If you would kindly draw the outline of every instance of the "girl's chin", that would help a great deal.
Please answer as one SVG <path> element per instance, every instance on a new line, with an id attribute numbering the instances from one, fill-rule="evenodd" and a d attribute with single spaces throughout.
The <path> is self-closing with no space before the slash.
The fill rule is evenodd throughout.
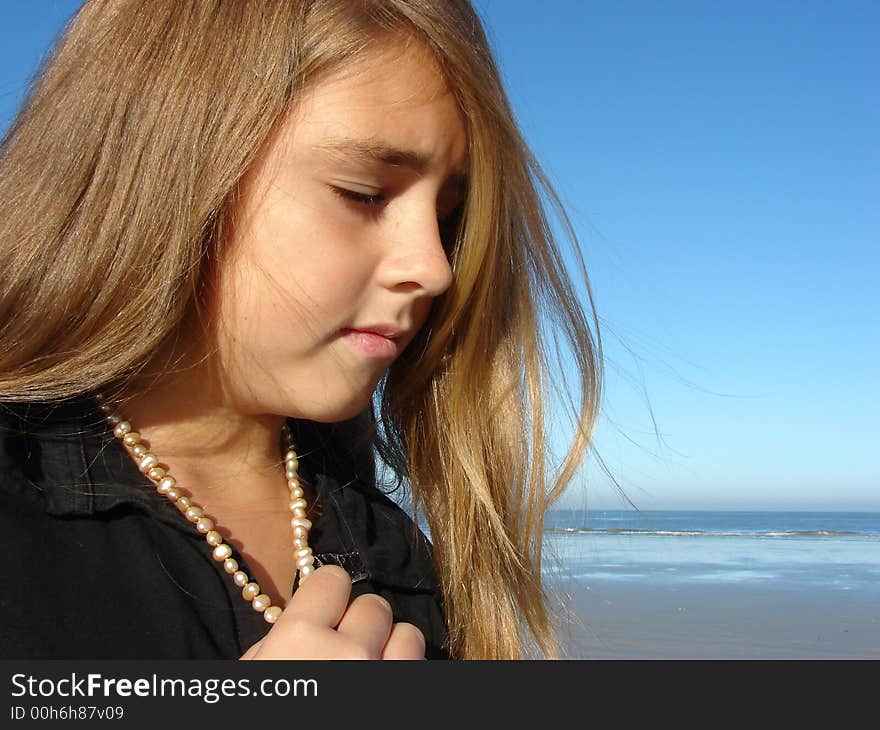
<path id="1" fill-rule="evenodd" d="M 335 423 L 349 420 L 361 414 L 371 403 L 373 390 L 357 397 L 341 399 L 337 401 L 317 401 L 306 404 L 291 404 L 290 408 L 284 411 L 299 419 L 325 423 Z"/>
<path id="2" fill-rule="evenodd" d="M 303 416 L 304 419 L 322 423 L 337 423 L 347 421 L 352 419 L 359 415 L 367 407 L 368 403 L 364 403 L 361 407 L 342 410 L 338 410 L 328 413 L 320 413 L 313 415 Z"/>

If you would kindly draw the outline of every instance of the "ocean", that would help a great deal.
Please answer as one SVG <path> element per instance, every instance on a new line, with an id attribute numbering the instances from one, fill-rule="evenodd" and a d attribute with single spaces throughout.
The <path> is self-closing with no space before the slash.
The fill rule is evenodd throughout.
<path id="1" fill-rule="evenodd" d="M 599 511 L 552 511 L 545 522 L 545 573 L 552 588 L 559 594 L 561 617 L 558 621 L 566 655 L 572 658 L 880 658 L 880 513 L 827 512 Z"/>

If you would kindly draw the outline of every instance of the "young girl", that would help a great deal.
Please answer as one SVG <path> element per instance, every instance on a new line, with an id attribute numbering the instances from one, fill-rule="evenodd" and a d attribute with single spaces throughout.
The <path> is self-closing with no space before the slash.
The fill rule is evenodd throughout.
<path id="1" fill-rule="evenodd" d="M 466 0 L 260 0 L 120 0 L 85 3 L 66 31 L 2 144 L 0 170 L 0 526 L 3 536 L 0 655 L 38 658 L 510 658 L 557 654 L 541 576 L 542 522 L 546 509 L 571 480 L 589 444 L 599 396 L 600 354 L 552 237 L 540 196 L 556 199 L 518 132 L 478 16 Z M 544 431 L 549 373 L 545 342 L 568 341 L 580 394 L 574 439 L 558 474 L 550 480 Z M 430 528 L 431 546 L 403 511 L 377 488 L 376 456 L 410 492 Z"/>

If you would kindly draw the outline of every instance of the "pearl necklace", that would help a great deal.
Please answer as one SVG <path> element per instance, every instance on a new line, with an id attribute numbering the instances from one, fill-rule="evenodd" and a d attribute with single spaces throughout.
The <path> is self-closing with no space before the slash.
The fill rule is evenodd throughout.
<path id="1" fill-rule="evenodd" d="M 250 580 L 249 576 L 239 568 L 238 562 L 232 556 L 232 549 L 214 528 L 214 523 L 204 515 L 204 509 L 182 494 L 177 487 L 177 482 L 166 469 L 159 465 L 159 458 L 149 451 L 140 434 L 134 430 L 131 423 L 114 413 L 101 395 L 95 395 L 98 405 L 113 430 L 113 434 L 127 447 L 140 469 L 156 486 L 156 491 L 174 504 L 189 522 L 193 523 L 197 531 L 205 536 L 206 541 L 213 549 L 212 555 L 214 560 L 223 563 L 224 571 L 231 576 L 236 586 L 242 589 L 243 600 L 250 602 L 254 610 L 261 613 L 267 623 L 274 624 L 282 614 L 283 608 L 273 604 L 270 596 L 261 592 L 259 584 Z M 293 541 L 294 553 L 300 583 L 314 572 L 314 556 L 308 542 L 309 531 L 313 524 L 306 517 L 307 505 L 298 475 L 298 460 L 289 428 L 286 423 L 283 427 L 285 474 L 290 492 L 289 510 L 292 514 Z"/>

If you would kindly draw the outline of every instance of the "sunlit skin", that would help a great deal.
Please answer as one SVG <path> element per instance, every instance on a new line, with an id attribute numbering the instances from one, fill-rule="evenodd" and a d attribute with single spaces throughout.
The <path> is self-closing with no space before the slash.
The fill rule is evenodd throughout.
<path id="1" fill-rule="evenodd" d="M 462 200 L 467 148 L 465 126 L 453 96 L 424 52 L 381 45 L 376 51 L 314 86 L 245 176 L 239 201 L 235 229 L 221 265 L 215 295 L 207 308 L 217 326 L 200 363 L 182 369 L 124 406 L 131 419 L 152 435 L 154 450 L 178 465 L 222 449 L 227 468 L 245 462 L 274 464 L 278 458 L 277 435 L 286 415 L 331 423 L 352 417 L 365 407 L 391 359 L 366 355 L 345 336 L 345 329 L 390 322 L 404 333 L 394 342 L 402 351 L 424 323 L 434 299 L 447 289 L 453 277 L 441 240 L 439 224 Z M 356 146 L 382 145 L 422 155 L 428 164 L 425 171 L 368 158 Z"/>
<path id="2" fill-rule="evenodd" d="M 384 61 L 319 86 L 306 97 L 292 122 L 247 177 L 238 236 L 221 279 L 219 299 L 220 364 L 227 375 L 228 397 L 245 413 L 280 412 L 313 420 L 335 421 L 353 417 L 366 405 L 390 359 L 367 356 L 340 334 L 344 329 L 387 323 L 404 332 L 396 341 L 400 351 L 411 341 L 427 317 L 433 300 L 450 286 L 452 275 L 440 238 L 438 219 L 447 216 L 462 198 L 453 178 L 464 165 L 467 137 L 453 97 L 425 63 L 400 67 L 389 53 Z M 421 175 L 411 168 L 364 159 L 351 148 L 369 143 L 410 150 L 426 157 L 430 166 Z"/>
<path id="3" fill-rule="evenodd" d="M 279 431 L 287 415 L 329 423 L 353 417 L 367 406 L 380 378 L 425 322 L 433 303 L 452 283 L 452 272 L 441 240 L 440 223 L 463 201 L 467 155 L 466 127 L 454 97 L 426 51 L 385 41 L 355 63 L 321 80 L 310 89 L 246 174 L 237 203 L 235 223 L 206 311 L 212 325 L 208 339 L 192 339 L 185 366 L 161 375 L 156 387 L 123 403 L 123 411 L 189 494 L 206 509 L 227 541 L 242 551 L 261 587 L 287 603 L 293 576 L 285 481 L 279 467 Z M 332 634 L 308 632 L 309 656 L 346 654 L 350 633 L 358 639 L 355 655 L 367 644 L 378 656 L 387 642 L 392 654 L 416 653 L 422 637 L 411 626 L 391 631 L 390 613 L 379 597 L 362 596 L 347 608 L 348 584 L 343 572 L 319 569 L 297 594 L 301 611 Z M 287 611 L 268 637 L 272 656 L 289 654 L 283 635 L 292 624 Z M 350 331 L 385 323 L 401 331 L 395 339 L 355 336 Z"/>

